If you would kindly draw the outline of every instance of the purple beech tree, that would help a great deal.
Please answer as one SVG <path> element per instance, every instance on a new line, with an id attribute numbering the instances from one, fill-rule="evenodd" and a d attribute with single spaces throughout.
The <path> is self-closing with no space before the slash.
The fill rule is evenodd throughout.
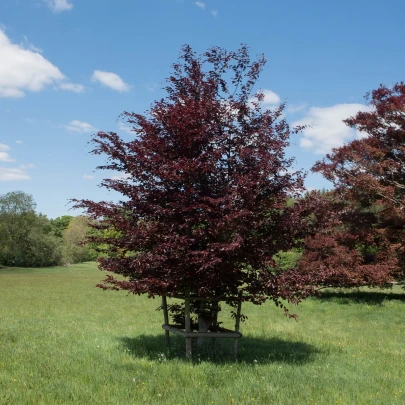
<path id="1" fill-rule="evenodd" d="M 333 182 L 335 189 L 330 195 L 331 215 L 322 230 L 306 240 L 304 256 L 300 263 L 301 269 L 306 272 L 318 273 L 323 284 L 337 286 L 383 286 L 405 276 L 405 105 L 405 84 L 401 82 L 389 88 L 382 85 L 366 96 L 371 107 L 370 111 L 360 112 L 344 121 L 349 126 L 362 132 L 365 136 L 335 149 L 322 160 L 316 163 L 313 170 L 322 173 L 325 178 Z"/>
<path id="2" fill-rule="evenodd" d="M 104 245 L 108 257 L 99 258 L 99 268 L 125 277 L 108 276 L 101 287 L 105 289 L 126 290 L 134 294 L 182 296 L 187 292 L 199 297 L 233 297 L 241 294 L 242 300 L 260 304 L 269 299 L 282 306 L 281 298 L 295 304 L 312 292 L 310 277 L 293 271 L 279 272 L 273 258 L 276 252 L 290 250 L 308 230 L 309 222 L 303 219 L 309 214 L 301 203 L 286 207 L 287 198 L 300 196 L 303 189 L 303 173 L 290 171 L 294 160 L 285 156 L 291 130 L 282 115 L 284 104 L 272 110 L 262 110 L 263 93 L 251 93 L 266 62 L 263 56 L 251 62 L 246 45 L 233 53 L 214 47 L 198 57 L 189 46 L 184 46 L 165 88 L 167 96 L 153 104 L 145 115 L 125 111 L 122 116 L 134 133 L 134 139 L 126 143 L 115 132 L 99 132 L 92 138 L 95 148 L 92 153 L 107 156 L 107 163 L 97 169 L 118 171 L 123 174 L 122 179 L 105 179 L 100 186 L 119 193 L 126 198 L 119 203 L 75 200 L 75 207 L 84 209 L 98 228 L 115 230 L 114 236 L 92 236 L 92 242 Z M 206 305 L 205 312 L 217 311 Z"/>

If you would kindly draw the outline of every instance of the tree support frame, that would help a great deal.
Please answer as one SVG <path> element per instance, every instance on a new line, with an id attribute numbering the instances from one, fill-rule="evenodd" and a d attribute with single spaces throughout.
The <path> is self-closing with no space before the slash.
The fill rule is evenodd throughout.
<path id="1" fill-rule="evenodd" d="M 170 351 L 170 332 L 184 337 L 186 342 L 186 359 L 192 359 L 192 340 L 200 338 L 212 338 L 214 343 L 217 338 L 230 338 L 234 339 L 233 352 L 233 357 L 236 362 L 237 360 L 238 346 L 238 341 L 242 336 L 239 330 L 240 328 L 242 297 L 240 293 L 238 297 L 213 297 L 211 298 L 191 296 L 189 291 L 186 291 L 184 297 L 172 297 L 175 298 L 184 300 L 185 306 L 185 325 L 173 325 L 169 324 L 169 316 L 166 296 L 162 296 L 162 305 L 164 316 L 164 323 L 162 327 L 165 331 L 165 336 L 166 348 Z M 235 328 L 234 330 L 218 327 L 216 331 L 204 332 L 193 332 L 191 326 L 191 314 L 190 307 L 192 301 L 199 301 L 218 302 L 223 301 L 227 302 L 232 301 L 238 301 L 235 319 Z"/>

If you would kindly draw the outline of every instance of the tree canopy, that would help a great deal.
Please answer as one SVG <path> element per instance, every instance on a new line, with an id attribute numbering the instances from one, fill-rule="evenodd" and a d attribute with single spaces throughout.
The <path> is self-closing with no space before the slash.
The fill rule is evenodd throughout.
<path id="1" fill-rule="evenodd" d="M 0 264 L 9 266 L 38 267 L 59 264 L 60 254 L 58 242 L 52 234 L 52 228 L 50 222 L 45 215 L 35 213 L 36 204 L 32 196 L 21 191 L 13 191 L 0 196 Z"/>
<path id="2" fill-rule="evenodd" d="M 348 286 L 357 285 L 384 285 L 405 274 L 405 129 L 405 84 L 401 82 L 389 88 L 383 85 L 366 96 L 371 107 L 370 111 L 360 112 L 354 117 L 348 118 L 345 123 L 359 131 L 361 137 L 333 151 L 315 165 L 313 170 L 321 173 L 334 184 L 335 190 L 330 194 L 331 214 L 326 227 L 314 237 L 308 239 L 306 243 L 306 252 L 300 266 L 308 271 L 317 271 L 327 284 Z"/>
<path id="3" fill-rule="evenodd" d="M 89 245 L 85 243 L 87 235 L 89 231 L 89 219 L 84 216 L 69 217 L 63 216 L 56 222 L 57 230 L 59 230 L 65 224 L 67 225 L 61 234 L 61 241 L 62 245 L 61 249 L 62 253 L 62 263 L 65 265 L 94 260 L 96 255 Z"/>
<path id="4" fill-rule="evenodd" d="M 117 203 L 103 201 L 75 200 L 75 207 L 84 209 L 98 228 L 116 230 L 116 236 L 92 236 L 91 240 L 106 247 L 107 256 L 99 259 L 99 268 L 125 277 L 108 276 L 102 287 L 126 290 L 137 294 L 181 296 L 187 292 L 200 297 L 229 297 L 241 294 L 244 300 L 260 303 L 270 298 L 280 305 L 281 297 L 296 302 L 311 291 L 307 277 L 292 271 L 279 272 L 273 257 L 277 252 L 289 250 L 307 230 L 308 222 L 303 220 L 303 208 L 299 203 L 288 206 L 287 198 L 300 196 L 303 191 L 303 173 L 292 171 L 293 158 L 286 158 L 285 151 L 292 131 L 282 115 L 285 104 L 271 110 L 262 109 L 263 93 L 253 91 L 265 62 L 263 55 L 251 62 L 246 45 L 234 53 L 215 47 L 200 55 L 195 54 L 189 46 L 184 46 L 165 88 L 167 96 L 155 102 L 145 115 L 125 111 L 121 116 L 132 128 L 135 137 L 127 143 L 115 132 L 100 132 L 93 136 L 94 154 L 106 156 L 108 162 L 97 169 L 119 171 L 121 176 L 103 180 L 101 187 L 121 193 L 123 200 Z"/>

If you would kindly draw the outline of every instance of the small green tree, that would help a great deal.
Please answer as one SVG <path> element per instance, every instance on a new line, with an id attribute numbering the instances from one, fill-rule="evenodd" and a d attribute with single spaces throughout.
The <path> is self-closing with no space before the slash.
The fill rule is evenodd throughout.
<path id="1" fill-rule="evenodd" d="M 62 263 L 65 265 L 87 261 L 94 260 L 94 253 L 87 244 L 84 244 L 89 228 L 89 219 L 84 216 L 77 216 L 70 220 L 68 227 L 62 232 Z"/>

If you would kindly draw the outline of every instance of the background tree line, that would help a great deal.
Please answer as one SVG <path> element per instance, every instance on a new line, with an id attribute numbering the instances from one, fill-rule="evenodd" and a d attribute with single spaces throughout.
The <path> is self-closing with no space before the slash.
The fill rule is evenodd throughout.
<path id="1" fill-rule="evenodd" d="M 32 196 L 21 191 L 13 191 L 0 196 L 0 265 L 22 267 L 41 267 L 57 265 L 67 265 L 96 259 L 98 253 L 89 245 L 82 245 L 90 228 L 88 218 L 84 216 L 64 216 L 49 220 L 45 215 L 36 212 L 36 204 Z"/>

